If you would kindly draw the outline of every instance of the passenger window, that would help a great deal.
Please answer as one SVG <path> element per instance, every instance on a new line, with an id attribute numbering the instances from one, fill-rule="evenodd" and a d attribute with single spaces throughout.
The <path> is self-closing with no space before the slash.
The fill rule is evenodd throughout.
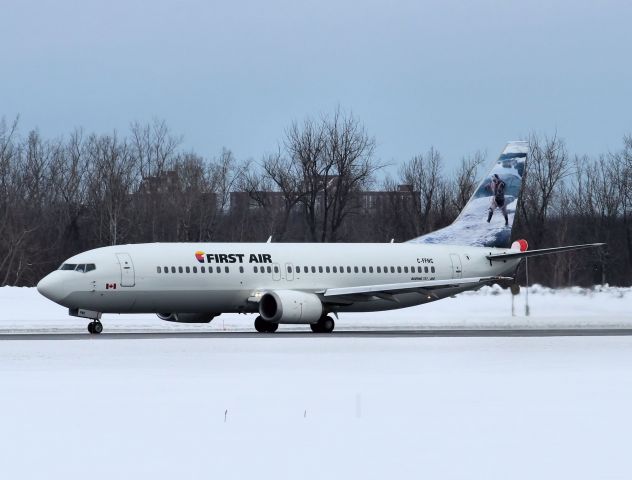
<path id="1" fill-rule="evenodd" d="M 240 273 L 244 273 L 244 269 L 243 266 L 240 266 L 239 269 Z"/>
<path id="2" fill-rule="evenodd" d="M 434 273 L 435 273 L 435 268 L 433 265 L 431 268 L 431 272 Z"/>
<path id="3" fill-rule="evenodd" d="M 428 273 L 429 270 L 427 266 L 424 267 L 424 272 L 427 273 Z"/>
<path id="4" fill-rule="evenodd" d="M 183 268 L 184 267 L 180 266 L 178 268 L 179 273 L 183 273 Z"/>
<path id="5" fill-rule="evenodd" d="M 316 273 L 316 268 L 317 267 L 313 266 L 311 268 L 312 273 Z"/>
<path id="6" fill-rule="evenodd" d="M 187 266 L 185 267 L 186 273 L 190 273 L 190 268 L 191 267 Z"/>
<path id="7" fill-rule="evenodd" d="M 164 273 L 168 273 L 169 272 L 169 268 L 166 266 L 164 266 L 163 271 Z"/>
<path id="8" fill-rule="evenodd" d="M 197 273 L 197 267 L 195 266 L 193 267 L 192 268 L 193 273 Z"/>
<path id="9" fill-rule="evenodd" d="M 258 273 L 258 267 L 256 266 L 253 267 L 253 272 L 256 273 Z"/>
<path id="10" fill-rule="evenodd" d="M 230 271 L 228 266 L 225 266 L 225 273 L 229 273 Z"/>
<path id="11" fill-rule="evenodd" d="M 292 268 L 291 266 L 287 266 L 287 271 L 288 273 L 292 273 Z"/>
<path id="12" fill-rule="evenodd" d="M 373 273 L 373 267 L 371 266 L 369 266 L 369 273 Z"/>
<path id="13" fill-rule="evenodd" d="M 171 272 L 174 273 L 176 273 L 176 269 L 175 266 L 172 266 L 171 268 Z"/>
<path id="14" fill-rule="evenodd" d="M 326 266 L 326 273 L 330 273 L 330 267 L 328 266 Z"/>
<path id="15" fill-rule="evenodd" d="M 337 268 L 338 267 L 334 266 L 331 268 L 333 269 L 333 273 L 337 273 Z"/>
<path id="16" fill-rule="evenodd" d="M 217 266 L 216 269 L 216 273 L 219 273 L 217 274 L 221 273 L 221 267 Z"/>
<path id="17" fill-rule="evenodd" d="M 377 273 L 381 273 L 381 268 L 382 267 L 378 266 L 376 267 Z"/>
<path id="18" fill-rule="evenodd" d="M 347 273 L 351 273 L 351 267 L 349 266 L 347 266 Z"/>
<path id="19" fill-rule="evenodd" d="M 388 273 L 388 267 L 384 266 L 383 269 L 384 273 Z"/>
<path id="20" fill-rule="evenodd" d="M 391 273 L 395 273 L 395 269 L 392 265 L 390 268 L 390 271 Z"/>
<path id="21" fill-rule="evenodd" d="M 308 273 L 309 270 L 307 266 L 304 266 L 303 269 L 304 269 L 304 273 Z"/>
<path id="22" fill-rule="evenodd" d="M 402 270 L 401 266 L 398 266 L 397 268 L 397 272 L 400 273 L 402 272 Z"/>
<path id="23" fill-rule="evenodd" d="M 160 274 L 161 272 L 161 268 L 159 265 L 157 268 L 157 273 Z"/>
<path id="24" fill-rule="evenodd" d="M 362 273 L 366 273 L 366 267 L 364 266 L 362 266 Z"/>
<path id="25" fill-rule="evenodd" d="M 279 273 L 279 269 L 278 266 L 274 266 L 274 273 Z"/>
<path id="26" fill-rule="evenodd" d="M 342 266 L 341 265 L 339 269 L 340 273 L 344 273 L 344 267 Z"/>
<path id="27" fill-rule="evenodd" d="M 354 273 L 358 273 L 359 271 L 358 267 L 356 266 L 354 266 Z"/>
<path id="28" fill-rule="evenodd" d="M 324 267 L 320 266 L 318 268 L 319 273 L 323 273 L 323 268 Z"/>
<path id="29" fill-rule="evenodd" d="M 406 265 L 404 268 L 404 273 L 408 273 L 408 268 Z"/>
<path id="30" fill-rule="evenodd" d="M 205 267 L 203 266 L 200 267 L 200 272 L 203 273 L 205 273 Z"/>

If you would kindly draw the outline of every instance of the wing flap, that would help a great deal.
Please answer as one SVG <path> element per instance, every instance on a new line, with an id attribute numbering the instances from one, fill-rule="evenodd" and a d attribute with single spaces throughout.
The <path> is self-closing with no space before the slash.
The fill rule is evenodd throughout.
<path id="1" fill-rule="evenodd" d="M 479 277 L 455 279 L 422 281 L 375 285 L 348 287 L 326 289 L 322 294 L 325 297 L 337 297 L 349 295 L 369 295 L 381 298 L 387 297 L 397 293 L 417 292 L 422 293 L 428 293 L 426 291 L 438 288 L 457 287 L 464 285 L 475 284 L 482 284 L 506 280 L 512 280 L 512 277 Z"/>

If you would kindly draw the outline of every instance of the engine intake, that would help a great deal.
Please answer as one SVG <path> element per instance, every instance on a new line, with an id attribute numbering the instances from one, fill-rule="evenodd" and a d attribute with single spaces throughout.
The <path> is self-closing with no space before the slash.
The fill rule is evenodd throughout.
<path id="1" fill-rule="evenodd" d="M 259 304 L 259 313 L 264 320 L 275 323 L 316 323 L 323 314 L 323 306 L 318 296 L 312 293 L 303 292 L 291 290 L 279 290 L 267 292 L 261 297 Z"/>
<path id="2" fill-rule="evenodd" d="M 208 323 L 212 321 L 214 317 L 219 315 L 214 313 L 158 313 L 157 316 L 162 320 L 171 322 L 186 323 Z"/>

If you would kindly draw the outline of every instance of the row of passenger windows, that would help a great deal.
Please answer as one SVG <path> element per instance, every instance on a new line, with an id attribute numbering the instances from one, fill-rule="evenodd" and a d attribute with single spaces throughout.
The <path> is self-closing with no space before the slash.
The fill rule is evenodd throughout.
<path id="1" fill-rule="evenodd" d="M 356 266 L 353 267 L 349 266 L 332 267 L 326 266 L 325 267 L 319 266 L 318 267 L 312 266 L 311 267 L 305 266 L 295 266 L 295 273 L 309 273 L 311 270 L 311 273 L 338 273 L 352 273 L 352 267 L 353 269 L 353 273 L 368 273 L 390 273 L 410 273 L 435 273 L 435 267 L 421 266 L 410 266 L 410 270 L 408 266 L 389 266 L 391 267 L 385 266 L 384 267 L 378 266 L 375 267 L 371 266 L 368 267 L 364 266 L 360 267 Z M 287 269 L 288 273 L 292 273 L 292 267 L 288 265 Z M 257 266 L 254 267 L 254 272 L 257 273 Z"/>
<path id="2" fill-rule="evenodd" d="M 158 266 L 157 269 L 157 273 L 198 273 L 198 266 L 189 267 L 189 266 L 184 267 L 180 266 L 178 267 L 172 266 L 170 267 L 166 266 L 162 267 Z M 215 271 L 210 265 L 208 268 L 208 273 L 222 273 L 222 267 L 217 266 Z M 199 273 L 206 273 L 206 267 L 202 266 L 199 269 Z M 224 273 L 230 273 L 230 270 L 228 266 L 224 266 Z M 239 266 L 240 273 L 243 273 L 244 271 L 243 267 Z"/>
<path id="3" fill-rule="evenodd" d="M 334 267 L 326 266 L 309 266 L 297 266 L 293 268 L 292 266 L 287 266 L 288 273 L 338 273 L 368 273 L 405 273 L 435 273 L 435 267 L 421 266 L 411 266 L 410 268 L 407 266 L 384 266 L 370 267 L 346 266 Z M 191 267 L 157 266 L 157 273 L 198 273 L 198 268 L 195 266 Z M 253 266 L 253 273 L 279 273 L 279 266 Z M 208 273 L 222 273 L 222 268 L 219 266 L 214 267 L 208 266 Z M 207 273 L 206 266 L 200 266 L 199 273 Z M 224 272 L 230 273 L 229 267 L 225 265 Z M 240 265 L 239 272 L 244 274 L 244 268 Z"/>

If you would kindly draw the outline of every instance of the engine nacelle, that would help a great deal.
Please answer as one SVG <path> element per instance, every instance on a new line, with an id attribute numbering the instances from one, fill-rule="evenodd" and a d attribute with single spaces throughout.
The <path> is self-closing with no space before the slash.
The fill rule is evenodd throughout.
<path id="1" fill-rule="evenodd" d="M 157 315 L 161 320 L 173 322 L 184 323 L 209 323 L 218 314 L 212 313 L 158 313 Z"/>
<path id="2" fill-rule="evenodd" d="M 267 292 L 261 297 L 259 304 L 259 313 L 264 320 L 275 323 L 316 323 L 323 314 L 323 306 L 318 296 L 312 293 L 303 292 L 291 290 L 279 290 Z"/>

